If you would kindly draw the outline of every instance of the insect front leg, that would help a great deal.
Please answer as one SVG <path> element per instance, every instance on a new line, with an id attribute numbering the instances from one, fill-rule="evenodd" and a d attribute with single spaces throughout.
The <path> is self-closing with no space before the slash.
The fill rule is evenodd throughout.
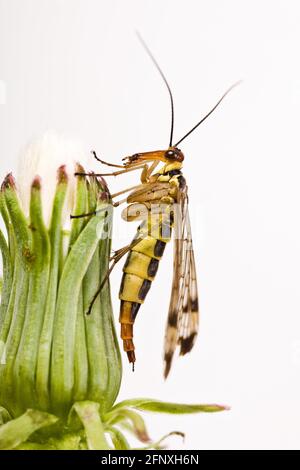
<path id="1" fill-rule="evenodd" d="M 137 166 L 125 168 L 125 169 L 119 171 L 108 173 L 93 173 L 77 172 L 76 171 L 75 176 L 87 176 L 91 177 L 106 176 L 116 176 L 127 173 L 132 171 L 139 170 L 144 168 L 144 165 L 137 165 Z"/>
<path id="2" fill-rule="evenodd" d="M 150 182 L 149 181 L 150 177 L 157 166 L 159 162 L 158 161 L 154 161 L 150 166 L 150 167 L 147 165 L 145 165 L 142 171 L 140 179 L 142 184 Z"/>
<path id="3" fill-rule="evenodd" d="M 124 166 L 123 165 L 113 164 L 105 161 L 99 158 L 94 150 L 90 152 L 92 153 L 92 154 L 97 161 L 107 166 L 111 167 L 120 168 L 124 168 Z"/>
<path id="4" fill-rule="evenodd" d="M 77 215 L 70 215 L 70 219 L 76 219 L 88 217 L 94 216 L 101 212 L 106 211 L 107 211 L 107 207 L 99 209 L 98 209 L 91 212 L 81 214 Z"/>

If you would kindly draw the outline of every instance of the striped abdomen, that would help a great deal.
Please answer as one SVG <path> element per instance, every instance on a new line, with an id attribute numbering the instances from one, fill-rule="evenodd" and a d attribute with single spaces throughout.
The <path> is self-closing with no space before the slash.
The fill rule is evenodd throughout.
<path id="1" fill-rule="evenodd" d="M 137 314 L 141 305 L 145 299 L 157 272 L 159 261 L 163 255 L 166 244 L 170 239 L 171 235 L 171 221 L 161 223 L 159 233 L 146 236 L 134 246 L 129 253 L 123 269 L 123 275 L 120 290 L 119 297 L 121 301 L 120 309 L 121 337 L 123 341 L 124 351 L 126 351 L 128 356 L 129 362 L 134 363 L 135 359 L 133 336 L 133 325 Z M 136 238 L 143 236 L 144 232 L 142 227 L 139 227 Z M 166 230 L 168 234 L 166 237 Z"/>

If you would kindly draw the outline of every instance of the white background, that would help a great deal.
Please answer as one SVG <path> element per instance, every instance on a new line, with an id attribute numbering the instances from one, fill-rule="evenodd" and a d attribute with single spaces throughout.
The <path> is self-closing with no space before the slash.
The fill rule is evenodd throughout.
<path id="1" fill-rule="evenodd" d="M 245 81 L 230 94 L 212 117 L 180 146 L 186 155 L 184 170 L 190 190 L 190 209 L 194 232 L 202 315 L 199 340 L 191 355 L 177 360 L 167 383 L 163 382 L 161 354 L 172 272 L 172 249 L 170 245 L 151 291 L 136 323 L 137 368 L 133 375 L 124 357 L 124 378 L 120 398 L 144 396 L 189 403 L 216 402 L 231 406 L 231 411 L 213 415 L 167 416 L 147 416 L 152 435 L 157 437 L 173 429 L 186 431 L 185 449 L 300 448 L 300 148 L 299 138 L 300 120 L 299 1 L 283 0 L 172 1 L 120 0 L 0 0 L 0 78 L 6 86 L 6 102 L 0 105 L 0 162 L 1 178 L 10 170 L 16 171 L 19 149 L 33 137 L 50 128 L 69 133 L 83 140 L 88 148 L 95 148 L 103 158 L 117 163 L 128 154 L 165 147 L 168 143 L 170 114 L 168 96 L 160 77 L 136 39 L 135 28 L 142 33 L 169 79 L 174 95 L 176 110 L 175 138 L 179 138 L 201 118 L 229 85 L 241 78 Z M 120 221 L 120 212 L 115 212 L 115 248 L 129 241 L 135 232 L 135 225 Z M 137 183 L 137 174 L 111 181 L 112 192 Z M 112 277 L 116 319 L 118 314 L 118 286 L 121 275 L 120 265 Z"/>

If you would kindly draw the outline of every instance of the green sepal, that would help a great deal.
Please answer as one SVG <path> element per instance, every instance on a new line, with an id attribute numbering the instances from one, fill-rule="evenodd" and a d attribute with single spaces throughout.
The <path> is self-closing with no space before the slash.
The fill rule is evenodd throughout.
<path id="1" fill-rule="evenodd" d="M 107 441 L 105 436 L 105 432 L 103 424 L 101 420 L 100 411 L 100 406 L 98 403 L 87 401 L 82 402 L 78 402 L 74 404 L 69 414 L 68 423 L 70 427 L 75 425 L 71 422 L 74 420 L 74 413 L 76 413 L 84 428 L 86 437 L 87 445 L 89 450 L 109 450 L 110 448 Z"/>
<path id="2" fill-rule="evenodd" d="M 43 217 L 41 194 L 41 186 L 39 178 L 35 178 L 32 184 L 31 190 L 30 209 L 30 227 L 32 243 L 32 247 L 34 251 L 34 257 L 31 263 L 30 273 L 27 298 L 27 304 L 20 342 L 15 362 L 14 369 L 16 388 L 16 402 L 23 405 L 23 409 L 34 408 L 38 402 L 35 385 L 40 336 L 43 324 L 49 277 L 50 261 L 50 242 L 47 229 L 44 222 Z"/>
<path id="3" fill-rule="evenodd" d="M 120 430 L 114 427 L 107 426 L 106 429 L 110 435 L 115 450 L 129 450 L 131 449 L 130 445 L 123 434 Z"/>
<path id="4" fill-rule="evenodd" d="M 9 302 L 11 292 L 12 284 L 12 276 L 13 272 L 11 259 L 7 242 L 1 230 L 0 231 L 0 250 L 2 255 L 3 273 L 2 285 L 1 294 L 0 320 L 0 331 L 2 325 L 4 321 L 5 314 L 7 310 Z"/>
<path id="5" fill-rule="evenodd" d="M 97 214 L 97 216 L 91 218 L 76 240 L 65 262 L 63 271 L 61 276 L 57 300 L 55 320 L 53 335 L 51 371 L 51 397 L 53 405 L 53 411 L 60 416 L 66 416 L 72 404 L 72 393 L 74 385 L 74 366 L 76 325 L 78 302 L 82 281 L 87 270 L 93 255 L 98 246 L 99 240 L 96 229 L 104 225 L 105 211 L 103 210 Z"/>
<path id="6" fill-rule="evenodd" d="M 146 426 L 144 419 L 136 412 L 130 409 L 123 408 L 111 413 L 106 416 L 107 422 L 112 425 L 116 424 L 122 427 L 133 434 L 138 439 L 142 442 L 147 442 L 151 441 Z"/>
<path id="7" fill-rule="evenodd" d="M 4 424 L 12 419 L 10 414 L 9 413 L 4 407 L 0 406 L 0 426 Z"/>
<path id="8" fill-rule="evenodd" d="M 113 407 L 112 412 L 118 410 L 125 408 L 134 408 L 142 411 L 146 411 L 162 413 L 175 414 L 187 414 L 203 412 L 209 412 L 207 413 L 218 412 L 228 410 L 228 407 L 220 405 L 214 404 L 196 404 L 192 405 L 186 404 L 170 403 L 151 399 L 147 398 L 138 398 L 136 399 L 126 400 L 119 403 Z"/>
<path id="9" fill-rule="evenodd" d="M 41 409 L 47 410 L 50 406 L 49 383 L 49 378 L 52 340 L 56 305 L 57 295 L 57 288 L 59 280 L 60 260 L 63 250 L 62 215 L 66 196 L 68 180 L 64 165 L 58 169 L 57 179 L 58 180 L 53 202 L 49 233 L 51 252 L 49 278 L 46 301 L 44 318 L 40 337 L 37 363 L 36 382 L 36 386 L 38 401 L 40 405 Z"/>
<path id="10" fill-rule="evenodd" d="M 163 436 L 163 437 L 156 441 L 149 443 L 149 445 L 144 447 L 138 448 L 134 448 L 131 450 L 162 450 L 166 448 L 166 446 L 164 443 L 169 437 L 173 436 L 177 436 L 183 439 L 181 440 L 184 440 L 185 436 L 185 434 L 179 431 L 173 431 Z"/>
<path id="11" fill-rule="evenodd" d="M 5 179 L 2 188 L 5 200 L 6 207 L 11 224 L 16 240 L 16 249 L 26 268 L 29 269 L 31 264 L 35 258 L 35 255 L 32 250 L 32 239 L 27 220 L 20 205 L 19 199 L 16 191 L 14 179 L 13 179 L 12 175 L 8 175 Z"/>
<path id="12" fill-rule="evenodd" d="M 52 425 L 57 421 L 56 417 L 50 414 L 43 412 L 35 410 L 29 409 L 21 416 L 0 426 L 0 450 L 6 450 L 13 449 L 18 446 L 22 443 L 26 441 L 34 432 L 41 428 L 46 427 Z"/>

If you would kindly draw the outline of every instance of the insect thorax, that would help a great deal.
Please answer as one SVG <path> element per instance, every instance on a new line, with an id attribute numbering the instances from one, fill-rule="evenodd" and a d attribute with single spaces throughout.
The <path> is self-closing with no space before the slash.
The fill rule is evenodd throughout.
<path id="1" fill-rule="evenodd" d="M 182 163 L 180 162 L 171 162 L 173 163 L 168 163 L 162 167 L 158 174 L 158 176 L 157 181 L 170 183 L 171 187 L 176 185 L 179 191 L 183 189 L 185 189 L 184 188 L 186 184 L 185 178 L 183 177 L 181 169 L 182 169 Z"/>

